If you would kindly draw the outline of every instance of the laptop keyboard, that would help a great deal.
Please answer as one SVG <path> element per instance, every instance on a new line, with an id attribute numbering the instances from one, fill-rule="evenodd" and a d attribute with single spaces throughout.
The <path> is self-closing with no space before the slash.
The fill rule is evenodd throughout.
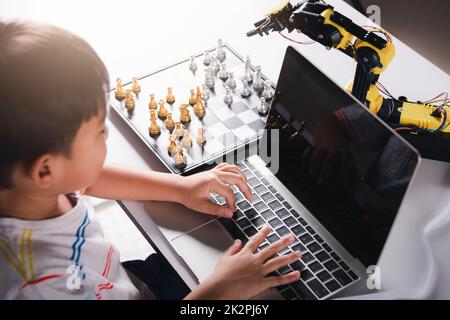
<path id="1" fill-rule="evenodd" d="M 272 230 L 257 250 L 262 250 L 285 235 L 291 233 L 295 236 L 296 240 L 287 248 L 276 254 L 281 255 L 298 250 L 303 253 L 302 258 L 298 261 L 277 270 L 273 275 L 282 275 L 298 269 L 301 273 L 300 280 L 289 284 L 277 287 L 282 296 L 286 299 L 325 299 L 339 290 L 357 281 L 359 278 L 339 256 L 292 207 L 262 175 L 259 171 L 247 161 L 243 161 L 236 164 L 242 169 L 246 176 L 254 197 L 252 201 L 248 201 L 235 185 L 231 186 L 235 197 L 237 209 L 232 219 L 220 219 L 223 224 L 233 236 L 247 242 L 250 237 L 257 233 L 260 228 L 267 224 Z M 218 203 L 224 205 L 227 201 L 221 196 L 214 194 L 213 199 Z"/>

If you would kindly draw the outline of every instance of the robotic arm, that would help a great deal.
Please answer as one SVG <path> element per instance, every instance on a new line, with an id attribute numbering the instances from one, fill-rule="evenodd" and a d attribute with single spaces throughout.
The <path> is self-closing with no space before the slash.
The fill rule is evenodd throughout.
<path id="1" fill-rule="evenodd" d="M 418 102 L 410 102 L 405 98 L 385 98 L 381 95 L 377 85 L 380 74 L 384 71 L 395 56 L 395 48 L 388 34 L 380 29 L 375 28 L 368 30 L 355 24 L 350 19 L 335 11 L 333 7 L 321 0 L 306 0 L 293 5 L 289 1 L 285 1 L 282 5 L 271 12 L 262 20 L 255 23 L 255 29 L 247 33 L 247 36 L 268 34 L 273 31 L 280 32 L 286 29 L 290 32 L 297 30 L 329 49 L 333 48 L 341 51 L 356 61 L 357 65 L 354 78 L 348 89 L 354 96 L 364 104 L 375 114 L 391 125 L 411 127 L 417 131 L 436 132 L 450 132 L 450 127 L 446 117 L 450 112 L 446 98 L 440 106 Z M 386 39 L 380 37 L 377 32 L 385 33 Z"/>

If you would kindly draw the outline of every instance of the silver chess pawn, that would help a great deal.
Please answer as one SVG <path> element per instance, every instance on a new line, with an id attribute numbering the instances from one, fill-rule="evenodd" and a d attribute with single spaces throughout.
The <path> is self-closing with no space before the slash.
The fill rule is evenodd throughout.
<path id="1" fill-rule="evenodd" d="M 223 42 L 220 38 L 218 41 L 218 46 L 216 50 L 216 54 L 217 60 L 221 63 L 223 63 L 224 62 L 226 58 L 226 54 L 223 46 Z"/>
<path id="2" fill-rule="evenodd" d="M 256 69 L 256 74 L 253 85 L 253 89 L 259 94 L 264 90 L 264 82 L 263 82 L 261 70 L 261 66 L 257 66 Z"/>
<path id="3" fill-rule="evenodd" d="M 210 67 L 205 70 L 205 84 L 207 88 L 211 90 L 213 89 L 215 85 L 215 81 L 214 72 L 211 68 L 212 67 Z"/>
<path id="4" fill-rule="evenodd" d="M 226 85 L 231 89 L 235 89 L 236 87 L 236 81 L 235 81 L 233 72 L 230 72 L 227 80 L 226 81 Z"/>
<path id="5" fill-rule="evenodd" d="M 233 99 L 230 88 L 227 85 L 225 89 L 226 91 L 226 92 L 223 99 L 224 103 L 228 106 L 229 106 L 233 103 Z"/>
<path id="6" fill-rule="evenodd" d="M 209 66 L 211 64 L 212 60 L 210 55 L 209 50 L 207 50 L 204 52 L 204 56 L 203 63 L 205 66 Z"/>
<path id="7" fill-rule="evenodd" d="M 201 96 L 202 100 L 206 103 L 209 99 L 210 98 L 210 94 L 209 90 L 205 84 L 203 85 L 202 86 L 202 91 Z"/>
<path id="8" fill-rule="evenodd" d="M 262 93 L 262 97 L 266 99 L 267 100 L 269 100 L 273 98 L 273 92 L 271 84 L 272 83 L 268 80 L 267 79 L 264 83 L 264 89 Z"/>
<path id="9" fill-rule="evenodd" d="M 247 81 L 247 83 L 251 83 L 253 80 L 253 72 L 251 68 L 250 56 L 249 58 L 248 54 L 245 61 L 245 69 L 244 73 L 243 80 Z"/>
<path id="10" fill-rule="evenodd" d="M 216 76 L 220 70 L 220 67 L 218 63 L 217 58 L 213 55 L 211 58 L 211 62 L 210 67 L 212 71 L 214 76 Z"/>
<path id="11" fill-rule="evenodd" d="M 258 104 L 257 110 L 259 114 L 259 115 L 264 116 L 268 114 L 269 109 L 265 101 L 265 98 L 261 98 L 260 101 L 259 106 Z"/>
<path id="12" fill-rule="evenodd" d="M 251 92 L 249 88 L 248 82 L 245 80 L 241 81 L 243 82 L 243 86 L 241 90 L 241 96 L 244 98 L 249 98 L 247 97 L 251 96 Z"/>
<path id="13" fill-rule="evenodd" d="M 198 68 L 197 64 L 195 60 L 195 56 L 191 56 L 190 61 L 189 69 L 194 73 L 196 72 Z"/>
<path id="14" fill-rule="evenodd" d="M 226 81 L 228 79 L 229 75 L 230 74 L 226 71 L 226 67 L 224 63 L 221 63 L 220 66 L 220 70 L 218 74 L 219 79 L 223 80 L 221 81 Z"/>

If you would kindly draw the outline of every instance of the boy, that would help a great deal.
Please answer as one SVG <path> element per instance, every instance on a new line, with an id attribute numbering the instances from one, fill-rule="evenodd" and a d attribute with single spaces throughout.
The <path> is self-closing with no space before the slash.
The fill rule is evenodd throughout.
<path id="1" fill-rule="evenodd" d="M 82 198 L 82 194 L 111 199 L 175 201 L 195 210 L 218 216 L 231 217 L 235 208 L 233 194 L 227 185 L 236 184 L 248 199 L 252 197 L 244 175 L 236 166 L 221 164 L 211 170 L 187 177 L 155 172 L 128 170 L 104 166 L 107 130 L 105 126 L 106 96 L 109 80 L 106 68 L 93 49 L 82 39 L 62 29 L 33 23 L 0 23 L 0 247 L 0 298 L 63 299 L 137 299 L 142 297 L 119 261 L 119 253 L 105 238 L 92 210 Z M 247 299 L 268 288 L 296 280 L 299 276 L 298 270 L 279 277 L 266 275 L 300 258 L 299 252 L 271 259 L 275 252 L 281 250 L 294 240 L 289 235 L 256 254 L 256 249 L 270 231 L 266 226 L 244 246 L 238 241 L 228 250 L 208 279 L 185 297 L 189 299 Z M 227 208 L 209 202 L 209 195 L 213 191 L 227 198 Z"/>

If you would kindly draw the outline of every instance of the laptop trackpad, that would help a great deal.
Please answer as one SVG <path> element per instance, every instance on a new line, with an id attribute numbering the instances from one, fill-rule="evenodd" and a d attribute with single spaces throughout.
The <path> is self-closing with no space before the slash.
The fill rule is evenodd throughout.
<path id="1" fill-rule="evenodd" d="M 210 275 L 218 261 L 233 242 L 233 238 L 226 232 L 218 221 L 215 220 L 197 229 L 179 236 L 171 241 L 172 245 L 178 253 L 190 267 L 201 283 Z"/>

